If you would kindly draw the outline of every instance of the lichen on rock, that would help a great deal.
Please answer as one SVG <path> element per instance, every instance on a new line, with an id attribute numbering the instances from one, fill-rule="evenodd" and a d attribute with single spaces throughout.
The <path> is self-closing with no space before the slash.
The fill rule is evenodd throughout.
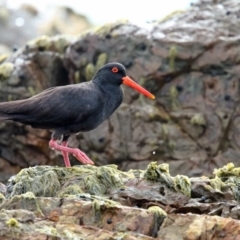
<path id="1" fill-rule="evenodd" d="M 9 62 L 5 62 L 5 63 L 0 64 L 0 81 L 3 81 L 8 79 L 11 75 L 14 69 L 14 64 Z"/>

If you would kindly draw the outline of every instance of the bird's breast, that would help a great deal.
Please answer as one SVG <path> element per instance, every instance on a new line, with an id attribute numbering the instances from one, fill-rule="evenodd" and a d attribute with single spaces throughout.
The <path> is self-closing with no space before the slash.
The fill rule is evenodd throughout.
<path id="1" fill-rule="evenodd" d="M 74 132 L 89 131 L 93 130 L 106 120 L 107 118 L 111 116 L 114 111 L 119 107 L 122 102 L 123 97 L 123 93 L 121 88 L 119 88 L 119 91 L 111 92 L 108 91 L 106 94 L 106 92 L 99 94 L 99 99 L 94 103 L 93 102 L 88 104 L 89 105 L 85 107 L 91 109 L 92 109 L 91 103 L 95 105 L 94 109 L 83 121 L 79 122 L 74 125 L 72 125 L 70 131 L 74 133 Z"/>

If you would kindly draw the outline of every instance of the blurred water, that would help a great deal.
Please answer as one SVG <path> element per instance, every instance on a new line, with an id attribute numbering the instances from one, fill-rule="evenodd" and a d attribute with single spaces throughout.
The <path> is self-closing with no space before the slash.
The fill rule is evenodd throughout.
<path id="1" fill-rule="evenodd" d="M 25 0 L 0 0 L 0 3 L 4 2 L 8 7 L 17 8 L 23 3 L 27 3 L 35 6 L 41 10 L 45 10 L 54 6 L 55 5 L 63 5 L 68 6 L 74 9 L 74 10 L 87 16 L 92 23 L 96 25 L 100 25 L 108 22 L 112 22 L 121 19 L 128 19 L 133 22 L 140 24 L 155 20 L 161 19 L 171 12 L 178 10 L 184 10 L 189 6 L 192 1 L 188 0 L 170 0 L 164 1 L 158 0 L 137 1 L 125 0 L 118 1 L 102 0 L 101 1 L 95 0 L 84 0 L 80 1 L 72 0 L 43 0 L 39 1 Z"/>

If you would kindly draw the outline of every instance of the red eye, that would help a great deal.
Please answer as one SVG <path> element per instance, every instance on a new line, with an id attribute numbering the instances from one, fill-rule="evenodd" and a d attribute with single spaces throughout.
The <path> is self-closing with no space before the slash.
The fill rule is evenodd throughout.
<path id="1" fill-rule="evenodd" d="M 117 67 L 113 67 L 112 70 L 113 73 L 117 73 L 119 71 Z"/>

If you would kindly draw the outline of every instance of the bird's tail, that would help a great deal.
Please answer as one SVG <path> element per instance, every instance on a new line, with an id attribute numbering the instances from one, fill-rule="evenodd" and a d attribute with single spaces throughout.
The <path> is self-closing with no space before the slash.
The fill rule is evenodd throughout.
<path id="1" fill-rule="evenodd" d="M 15 120 L 19 114 L 23 112 L 22 109 L 24 106 L 23 101 L 25 100 L 19 100 L 15 101 L 9 102 L 4 102 L 0 103 L 0 120 Z"/>

